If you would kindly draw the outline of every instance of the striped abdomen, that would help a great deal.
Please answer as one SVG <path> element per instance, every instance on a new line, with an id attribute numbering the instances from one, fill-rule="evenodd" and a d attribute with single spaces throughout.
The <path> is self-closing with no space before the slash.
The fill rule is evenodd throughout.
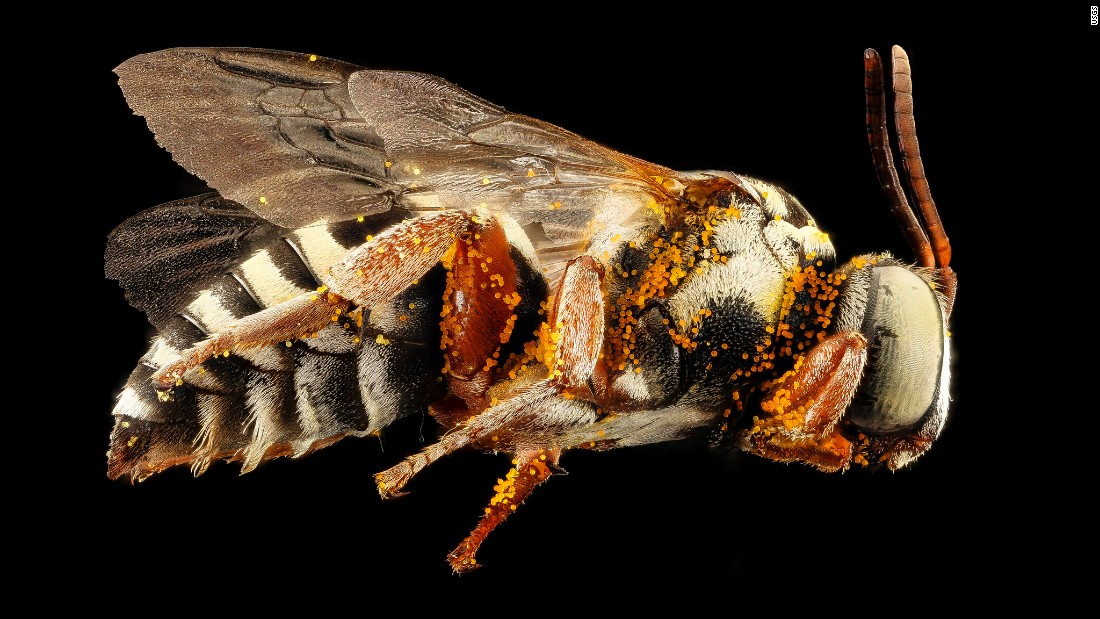
<path id="1" fill-rule="evenodd" d="M 333 323 L 311 338 L 209 359 L 163 402 L 149 380 L 154 372 L 184 350 L 242 318 L 317 287 L 327 268 L 370 235 L 401 219 L 404 213 L 396 210 L 369 218 L 289 230 L 269 224 L 239 205 L 211 194 L 165 204 L 134 216 L 111 233 L 106 254 L 108 276 L 121 282 L 132 305 L 146 312 L 158 333 L 117 399 L 109 459 L 109 476 L 129 475 L 137 481 L 171 466 L 188 463 L 198 475 L 215 459 L 241 460 L 245 473 L 269 457 L 303 455 L 349 435 L 368 435 L 409 414 L 421 411 L 444 392 L 438 379 L 442 365 L 437 333 L 445 276 L 440 266 L 357 324 L 353 318 Z"/>

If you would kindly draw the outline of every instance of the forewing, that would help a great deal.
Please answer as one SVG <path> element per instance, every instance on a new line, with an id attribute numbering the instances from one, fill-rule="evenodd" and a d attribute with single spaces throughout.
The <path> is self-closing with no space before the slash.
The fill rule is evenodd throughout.
<path id="1" fill-rule="evenodd" d="M 293 228 L 320 222 L 339 221 L 387 210 L 391 204 L 384 172 L 384 156 L 379 137 L 361 118 L 347 96 L 347 79 L 360 68 L 346 63 L 303 54 L 249 49 L 195 49 L 170 49 L 133 57 L 115 69 L 127 102 L 136 113 L 145 117 L 158 142 L 184 167 L 204 180 L 223 196 L 241 204 L 280 226 Z"/>
<path id="2" fill-rule="evenodd" d="M 363 70 L 348 79 L 349 97 L 366 123 L 382 138 L 389 166 L 389 178 L 403 187 L 402 204 L 411 210 L 485 206 L 508 215 L 526 230 L 547 272 L 553 272 L 585 248 L 601 229 L 638 226 L 640 219 L 652 218 L 658 212 L 644 207 L 662 199 L 659 179 L 676 177 L 671 170 L 618 153 L 551 124 L 506 111 L 435 76 L 416 73 Z"/>

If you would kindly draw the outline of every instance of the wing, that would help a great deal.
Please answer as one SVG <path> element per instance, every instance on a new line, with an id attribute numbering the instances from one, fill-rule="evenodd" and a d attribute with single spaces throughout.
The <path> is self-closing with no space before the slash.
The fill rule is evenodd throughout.
<path id="1" fill-rule="evenodd" d="M 550 124 L 508 112 L 437 77 L 414 73 L 360 70 L 353 65 L 310 55 L 250 49 L 173 49 L 134 57 L 116 68 L 128 104 L 147 120 L 158 141 L 178 162 L 222 194 L 281 227 L 294 228 L 378 213 L 399 205 L 413 212 L 482 205 L 507 214 L 526 231 L 545 268 L 579 252 L 593 234 L 593 224 L 615 227 L 656 213 L 644 207 L 666 200 L 660 181 L 678 176 L 675 172 L 613 151 Z"/>
<path id="2" fill-rule="evenodd" d="M 131 305 L 145 313 L 152 324 L 159 329 L 169 320 L 181 312 L 213 279 L 230 271 L 246 258 L 287 232 L 270 224 L 243 207 L 213 194 L 205 194 L 168 203 L 133 216 L 109 235 L 105 255 L 105 270 L 107 277 L 118 281 Z"/>
<path id="3" fill-rule="evenodd" d="M 345 63 L 296 54 L 243 49 L 173 49 L 133 57 L 115 69 L 129 106 L 146 119 L 159 144 L 168 150 L 178 163 L 204 180 L 224 197 L 246 206 L 272 222 L 285 227 L 297 227 L 319 221 L 342 220 L 389 209 L 392 191 L 384 180 L 384 154 L 379 137 L 364 122 L 348 98 L 347 80 L 359 67 Z"/>

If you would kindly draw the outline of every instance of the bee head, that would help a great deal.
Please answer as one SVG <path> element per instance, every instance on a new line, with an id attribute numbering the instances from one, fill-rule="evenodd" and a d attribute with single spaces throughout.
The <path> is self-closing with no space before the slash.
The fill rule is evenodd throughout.
<path id="1" fill-rule="evenodd" d="M 931 419 L 939 426 L 946 414 L 948 404 L 949 354 L 945 298 L 935 290 L 933 275 L 929 270 L 905 265 L 887 255 L 857 257 L 840 269 L 847 277 L 839 298 L 837 332 L 859 333 L 866 342 L 866 363 L 857 389 L 844 416 L 852 430 L 870 436 L 887 436 L 919 430 Z"/>

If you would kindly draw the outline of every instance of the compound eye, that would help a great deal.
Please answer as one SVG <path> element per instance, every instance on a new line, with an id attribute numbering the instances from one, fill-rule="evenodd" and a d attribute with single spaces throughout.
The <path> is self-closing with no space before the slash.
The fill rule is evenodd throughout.
<path id="1" fill-rule="evenodd" d="M 894 432 L 913 426 L 923 417 L 938 399 L 944 354 L 945 338 L 941 305 L 927 282 L 912 271 L 899 266 L 876 267 L 871 283 L 862 331 L 869 343 L 869 358 L 866 373 L 849 410 L 849 420 L 864 431 L 877 434 Z"/>

